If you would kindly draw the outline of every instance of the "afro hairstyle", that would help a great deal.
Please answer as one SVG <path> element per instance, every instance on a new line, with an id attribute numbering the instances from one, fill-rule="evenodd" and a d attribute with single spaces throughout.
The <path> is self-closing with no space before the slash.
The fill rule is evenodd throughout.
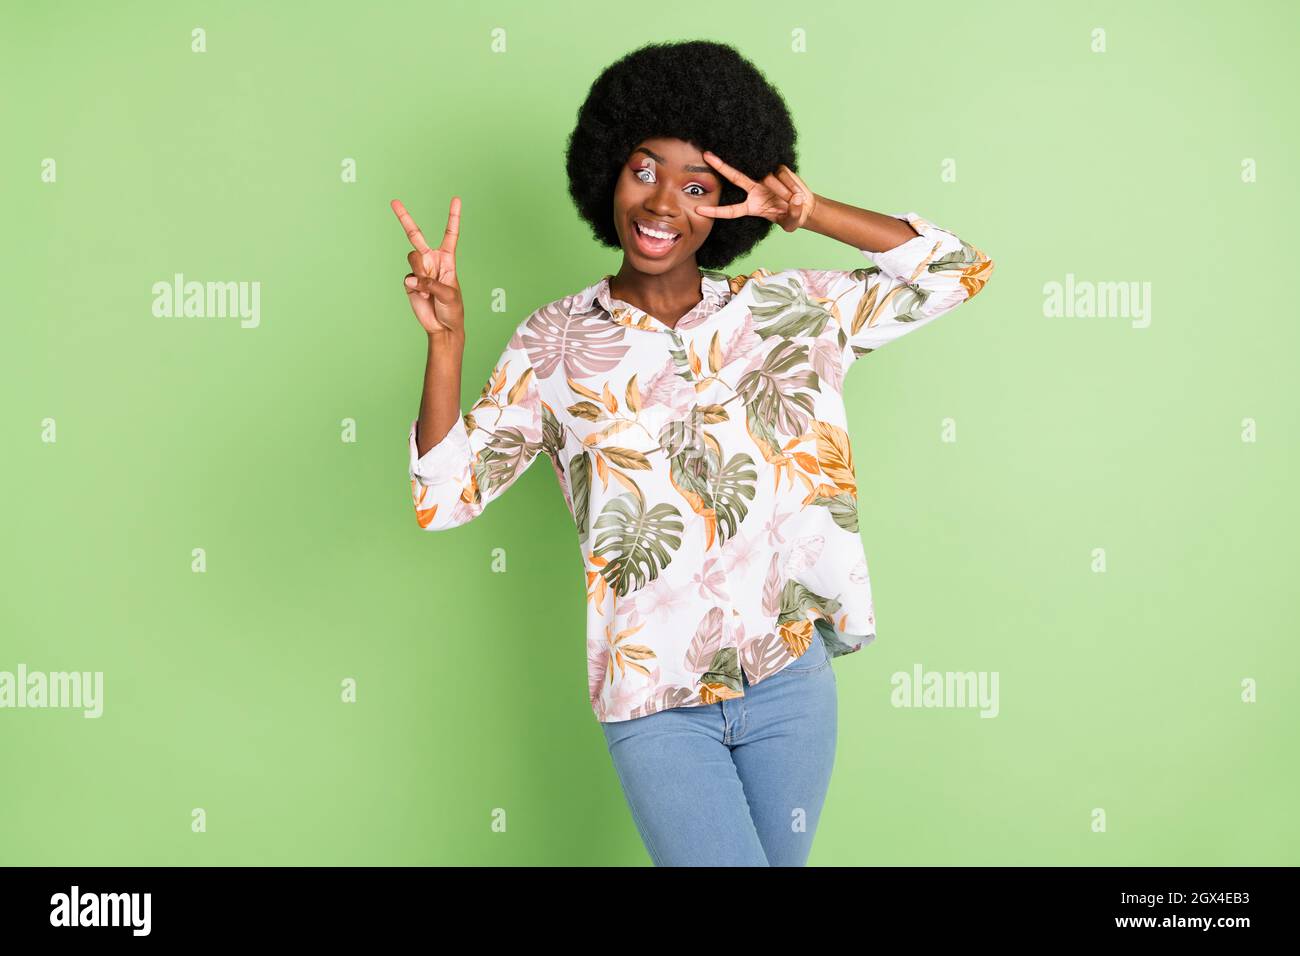
<path id="1" fill-rule="evenodd" d="M 570 194 L 582 218 L 588 222 L 597 241 L 608 247 L 621 247 L 613 219 L 613 198 L 618 176 L 631 151 L 644 140 L 660 137 L 677 138 L 714 153 L 756 181 L 775 171 L 780 164 L 796 168 L 796 131 L 783 98 L 756 67 L 731 46 L 710 40 L 646 44 L 611 64 L 595 79 L 580 110 L 567 144 L 566 163 Z M 696 254 L 698 267 L 719 270 L 754 247 L 775 224 L 755 215 L 715 220 L 709 235 Z M 723 178 L 720 205 L 744 202 L 745 191 Z"/>

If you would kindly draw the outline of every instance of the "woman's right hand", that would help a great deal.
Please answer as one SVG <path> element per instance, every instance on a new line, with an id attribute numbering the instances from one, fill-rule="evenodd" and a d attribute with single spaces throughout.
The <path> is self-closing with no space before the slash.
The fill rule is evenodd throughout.
<path id="1" fill-rule="evenodd" d="M 447 225 L 441 244 L 437 249 L 430 249 L 421 232 L 401 202 L 395 199 L 390 203 L 414 248 L 407 258 L 413 272 L 406 276 L 404 285 L 412 310 L 423 328 L 429 335 L 448 333 L 464 334 L 464 312 L 461 292 L 456 278 L 455 253 L 460 217 L 460 198 L 452 197 Z"/>

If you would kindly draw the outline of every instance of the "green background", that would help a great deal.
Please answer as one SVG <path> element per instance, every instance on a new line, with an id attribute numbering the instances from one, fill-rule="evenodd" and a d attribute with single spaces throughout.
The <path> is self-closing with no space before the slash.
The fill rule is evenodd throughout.
<path id="1" fill-rule="evenodd" d="M 406 430 L 417 409 L 425 342 L 400 289 L 409 247 L 387 203 L 401 197 L 430 236 L 440 235 L 451 194 L 464 199 L 459 269 L 467 303 L 466 407 L 522 317 L 618 268 L 619 253 L 596 246 L 567 199 L 562 152 L 578 106 L 600 68 L 647 40 L 711 38 L 736 44 L 785 94 L 800 132 L 799 171 L 815 192 L 883 212 L 916 211 L 988 252 L 998 269 L 978 300 L 855 367 L 847 391 L 879 631 L 874 647 L 835 663 L 840 700 L 838 761 L 810 864 L 1292 864 L 1300 862 L 1296 615 L 1297 319 L 1290 227 L 1297 220 L 1295 3 L 914 4 L 264 3 L 6 6 L 2 37 L 5 310 L 2 436 L 5 527 L 0 669 L 104 671 L 105 715 L 92 721 L 70 710 L 0 710 L 0 862 L 12 864 L 648 864 L 586 697 L 582 564 L 571 522 L 545 456 L 479 519 L 451 532 L 419 531 L 408 496 Z M 923 668 L 999 672 L 1001 714 L 892 708 L 890 674 Z M 261 282 L 261 321 L 154 318 L 151 286 L 178 271 L 190 279 Z M 1045 317 L 1043 285 L 1076 280 L 1152 282 L 1153 321 Z M 856 268 L 862 256 L 817 234 L 776 232 L 731 269 Z M 358 680 L 358 703 L 340 703 L 340 681 Z M 190 52 L 192 28 L 207 30 L 207 53 Z M 190 832 L 193 807 L 206 809 L 207 833 Z M 1258 703 L 1240 701 L 1244 678 L 1258 681 Z M 357 420 L 358 442 L 340 441 L 342 419 Z M 57 444 L 40 441 L 44 418 L 57 420 Z M 207 549 L 208 572 L 191 573 L 195 547 Z M 40 182 L 44 158 L 57 160 L 57 183 Z M 1241 182 L 1242 159 L 1258 162 L 1258 182 Z M 1107 833 L 1091 832 L 1092 808 L 1106 810 Z M 1241 441 L 1242 419 L 1258 422 L 1258 442 Z M 1093 548 L 1106 549 L 1107 573 L 1091 571 Z M 1095 27 L 1106 29 L 1107 53 L 1090 51 Z M 492 29 L 506 30 L 507 52 L 491 52 Z M 791 52 L 793 29 L 806 30 L 807 53 Z M 944 419 L 956 420 L 958 442 L 940 441 Z M 491 311 L 492 289 L 505 289 L 507 311 Z"/>

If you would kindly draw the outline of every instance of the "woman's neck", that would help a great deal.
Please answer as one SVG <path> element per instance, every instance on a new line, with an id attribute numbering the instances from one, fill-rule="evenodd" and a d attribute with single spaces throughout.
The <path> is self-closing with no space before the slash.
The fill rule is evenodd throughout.
<path id="1" fill-rule="evenodd" d="M 610 281 L 610 294 L 650 315 L 669 327 L 675 327 L 678 320 L 697 306 L 702 299 L 702 276 L 693 258 L 680 263 L 663 274 L 648 274 L 635 269 L 625 259 L 617 274 Z"/>

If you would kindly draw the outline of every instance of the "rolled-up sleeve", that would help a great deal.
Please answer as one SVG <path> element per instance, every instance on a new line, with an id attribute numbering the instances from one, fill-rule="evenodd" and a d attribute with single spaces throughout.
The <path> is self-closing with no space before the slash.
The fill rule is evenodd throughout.
<path id="1" fill-rule="evenodd" d="M 460 526 L 479 516 L 490 502 L 501 495 L 526 471 L 543 447 L 543 404 L 529 357 L 517 332 L 500 357 L 472 408 L 457 418 L 445 436 L 421 456 L 416 442 L 417 422 L 412 422 L 408 431 L 409 475 L 417 522 L 424 530 L 441 530 Z"/>
<path id="2" fill-rule="evenodd" d="M 978 293 L 990 277 L 995 263 L 984 252 L 952 233 L 934 225 L 914 212 L 898 213 L 894 217 L 908 222 L 918 235 L 889 250 L 876 252 L 860 250 L 873 265 L 833 275 L 832 281 L 826 282 L 827 272 L 815 273 L 839 319 L 837 339 L 844 367 L 946 313 Z"/>

